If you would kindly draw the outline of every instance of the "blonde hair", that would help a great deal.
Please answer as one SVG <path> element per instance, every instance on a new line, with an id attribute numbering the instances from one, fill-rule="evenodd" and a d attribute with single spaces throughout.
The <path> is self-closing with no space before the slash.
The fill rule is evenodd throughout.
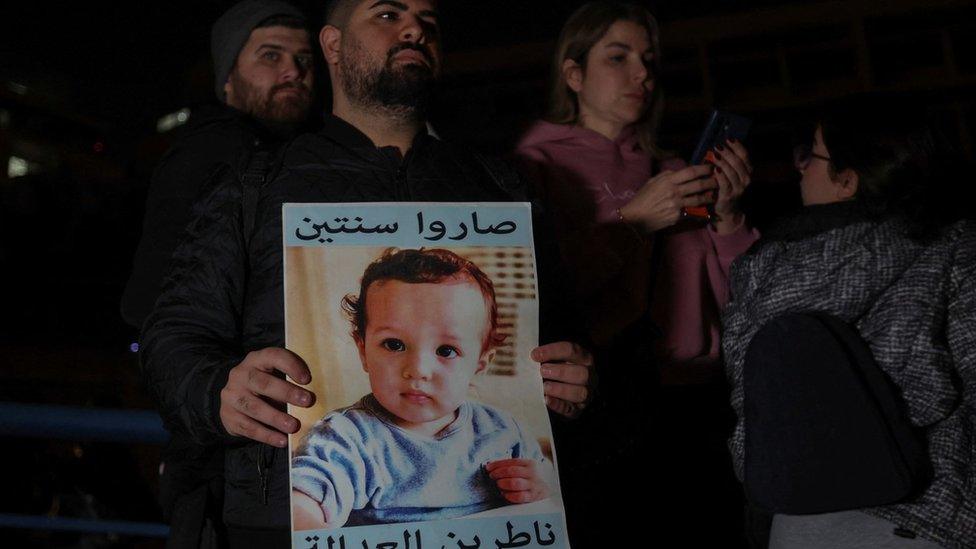
<path id="1" fill-rule="evenodd" d="M 660 57 L 659 35 L 657 22 L 650 12 L 638 5 L 606 1 L 597 1 L 584 4 L 573 13 L 564 25 L 557 41 L 551 69 L 548 103 L 544 118 L 547 122 L 562 124 L 579 124 L 579 108 L 577 95 L 567 84 L 563 70 L 563 62 L 569 58 L 580 65 L 585 72 L 588 54 L 594 45 L 605 36 L 612 25 L 618 21 L 630 21 L 639 25 L 647 31 L 653 54 L 652 66 L 648 69 L 655 75 L 659 73 Z M 637 137 L 642 149 L 657 160 L 668 156 L 656 146 L 656 135 L 663 107 L 663 99 L 660 86 L 655 86 L 650 99 L 650 107 L 634 124 Z"/>

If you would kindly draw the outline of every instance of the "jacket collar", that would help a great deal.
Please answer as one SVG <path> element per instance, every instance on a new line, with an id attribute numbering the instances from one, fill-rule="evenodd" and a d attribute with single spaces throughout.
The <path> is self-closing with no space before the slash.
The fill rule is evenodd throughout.
<path id="1" fill-rule="evenodd" d="M 326 137 L 348 148 L 375 148 L 374 143 L 362 132 L 354 126 L 342 119 L 331 114 L 325 116 L 322 129 L 320 133 Z"/>
<path id="2" fill-rule="evenodd" d="M 782 219 L 775 223 L 766 236 L 772 240 L 794 241 L 809 238 L 828 231 L 864 221 L 868 219 L 862 205 L 856 201 L 847 201 L 827 204 L 821 204 L 804 207 L 794 215 Z"/>
<path id="3" fill-rule="evenodd" d="M 377 156 L 398 164 L 405 160 L 400 154 L 399 150 L 392 146 L 384 147 L 377 147 L 368 136 L 351 124 L 344 120 L 331 114 L 325 116 L 320 134 L 326 138 L 337 143 L 344 148 L 348 149 L 367 159 L 375 160 Z M 435 139 L 427 133 L 426 128 L 422 128 L 416 135 L 406 156 L 411 156 L 430 141 Z"/>

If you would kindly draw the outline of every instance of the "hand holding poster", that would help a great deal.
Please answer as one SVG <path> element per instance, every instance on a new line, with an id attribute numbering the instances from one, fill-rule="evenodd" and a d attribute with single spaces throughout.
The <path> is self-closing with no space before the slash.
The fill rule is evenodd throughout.
<path id="1" fill-rule="evenodd" d="M 538 308 L 530 210 L 527 204 L 394 204 L 290 204 L 284 206 L 286 321 L 286 346 L 308 361 L 318 402 L 310 409 L 291 407 L 288 412 L 301 420 L 303 428 L 290 437 L 293 548 L 383 548 L 568 547 L 551 434 L 538 366 L 528 356 L 538 342 Z"/>

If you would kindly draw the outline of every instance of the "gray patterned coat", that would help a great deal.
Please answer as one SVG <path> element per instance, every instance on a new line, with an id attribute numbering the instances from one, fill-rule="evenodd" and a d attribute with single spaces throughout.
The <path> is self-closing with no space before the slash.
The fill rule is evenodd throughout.
<path id="1" fill-rule="evenodd" d="M 770 319 L 786 312 L 825 311 L 856 325 L 882 368 L 903 392 L 912 422 L 925 431 L 935 478 L 921 496 L 912 501 L 863 511 L 910 529 L 949 548 L 976 548 L 976 223 L 964 220 L 951 226 L 935 240 L 922 245 L 907 238 L 898 221 L 872 222 L 837 214 L 839 209 L 821 206 L 808 209 L 805 225 L 787 235 L 761 241 L 733 264 L 731 283 L 732 300 L 725 311 L 723 345 L 732 394 L 730 399 L 739 418 L 730 444 L 737 477 L 743 478 L 744 449 L 742 368 L 745 352 L 754 334 Z"/>

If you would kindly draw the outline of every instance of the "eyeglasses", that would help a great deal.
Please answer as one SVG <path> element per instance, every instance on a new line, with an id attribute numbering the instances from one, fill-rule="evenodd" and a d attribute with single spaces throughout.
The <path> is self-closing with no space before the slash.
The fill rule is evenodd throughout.
<path id="1" fill-rule="evenodd" d="M 815 158 L 829 162 L 831 160 L 830 157 L 814 153 L 811 145 L 807 144 L 795 146 L 793 153 L 793 159 L 795 168 L 800 171 L 804 171 Z"/>

